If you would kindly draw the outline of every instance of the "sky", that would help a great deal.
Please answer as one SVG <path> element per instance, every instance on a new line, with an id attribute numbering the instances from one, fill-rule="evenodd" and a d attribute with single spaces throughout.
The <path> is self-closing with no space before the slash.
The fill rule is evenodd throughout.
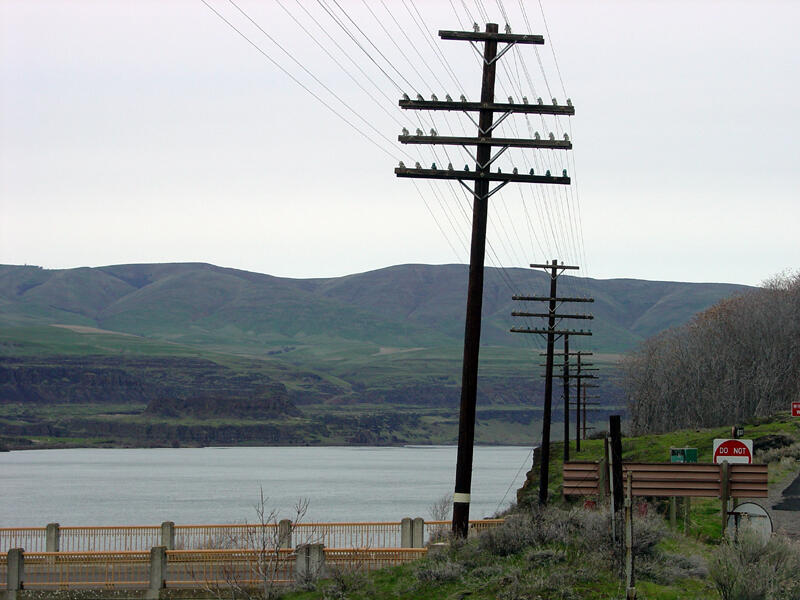
<path id="1" fill-rule="evenodd" d="M 468 263 L 470 199 L 458 184 L 398 179 L 393 172 L 399 161 L 475 168 L 465 149 L 398 145 L 401 128 L 473 136 L 475 128 L 462 113 L 420 115 L 397 107 L 401 93 L 479 98 L 481 72 L 476 53 L 468 43 L 438 40 L 438 29 L 470 29 L 489 20 L 518 33 L 544 34 L 546 45 L 515 47 L 500 60 L 497 98 L 572 100 L 577 115 L 539 120 L 513 115 L 496 130 L 507 137 L 530 137 L 534 131 L 570 135 L 574 152 L 509 151 L 496 161 L 500 169 L 569 170 L 571 187 L 511 184 L 490 199 L 487 266 L 521 267 L 555 258 L 581 266 L 581 274 L 593 277 L 757 284 L 771 275 L 800 267 L 800 174 L 797 167 L 800 132 L 800 38 L 796 34 L 800 3 L 792 1 L 630 0 L 308 0 L 32 1 L 0 0 L 0 263 L 62 268 L 145 262 L 203 262 L 289 277 L 334 277 L 403 263 Z"/>

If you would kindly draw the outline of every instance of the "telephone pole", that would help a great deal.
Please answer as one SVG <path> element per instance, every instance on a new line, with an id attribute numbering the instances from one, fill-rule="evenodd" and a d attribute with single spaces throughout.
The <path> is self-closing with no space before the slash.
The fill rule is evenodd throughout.
<path id="1" fill-rule="evenodd" d="M 549 171 L 542 175 L 518 173 L 516 168 L 510 173 L 491 173 L 491 164 L 509 147 L 527 148 L 572 149 L 568 138 L 561 140 L 493 138 L 493 131 L 498 124 L 512 114 L 573 115 L 575 110 L 568 99 L 567 105 L 545 105 L 540 99 L 536 104 L 496 103 L 494 99 L 497 60 L 515 44 L 544 44 L 543 36 L 500 33 L 496 23 L 487 23 L 485 31 L 439 31 L 442 40 L 467 41 L 477 48 L 477 43 L 483 43 L 483 72 L 480 102 L 452 101 L 449 97 L 443 102 L 434 97 L 428 102 L 420 96 L 413 100 L 406 96 L 399 103 L 401 109 L 463 111 L 468 114 L 478 112 L 478 137 L 439 136 L 434 130 L 431 136 L 409 135 L 406 130 L 398 139 L 401 143 L 476 146 L 476 170 L 455 171 L 449 164 L 447 170 L 437 169 L 435 164 L 429 169 L 423 169 L 419 163 L 409 169 L 401 162 L 395 173 L 399 177 L 456 180 L 471 192 L 473 199 L 472 232 L 465 326 L 458 450 L 453 511 L 453 533 L 459 537 L 466 537 L 468 528 L 472 470 L 482 303 L 486 232 L 489 198 L 510 182 L 557 184 L 567 185 L 571 182 L 564 169 L 562 176 L 552 176 Z M 490 182 L 497 182 L 497 186 L 490 190 Z M 494 113 L 503 113 L 495 122 Z M 464 181 L 475 182 L 471 189 Z M 499 53 L 498 44 L 506 44 Z M 500 148 L 493 156 L 492 148 Z"/>
<path id="2" fill-rule="evenodd" d="M 548 272 L 550 279 L 549 296 L 512 296 L 514 301 L 541 301 L 548 302 L 548 313 L 512 312 L 512 316 L 523 317 L 539 317 L 548 319 L 547 328 L 512 328 L 510 332 L 521 333 L 538 334 L 546 336 L 546 358 L 545 391 L 541 448 L 541 460 L 539 490 L 539 503 L 547 504 L 549 477 L 550 439 L 552 404 L 554 345 L 556 337 L 571 335 L 591 335 L 591 331 L 578 330 L 556 329 L 556 319 L 593 319 L 593 315 L 579 314 L 556 314 L 557 305 L 566 302 L 593 302 L 593 298 L 557 297 L 557 279 L 566 270 L 578 270 L 578 266 L 560 264 L 554 259 L 548 264 L 531 264 L 531 268 L 543 268 Z M 567 434 L 564 446 L 568 445 L 568 408 L 565 407 L 565 430 Z"/>

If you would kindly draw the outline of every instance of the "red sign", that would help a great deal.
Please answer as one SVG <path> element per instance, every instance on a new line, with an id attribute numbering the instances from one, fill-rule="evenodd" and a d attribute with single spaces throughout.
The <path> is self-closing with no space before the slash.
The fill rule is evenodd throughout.
<path id="1" fill-rule="evenodd" d="M 800 402 L 792 402 L 791 404 L 791 408 L 792 416 L 795 417 L 800 417 Z"/>
<path id="2" fill-rule="evenodd" d="M 752 440 L 729 439 L 725 440 L 715 438 L 714 443 L 713 459 L 714 463 L 720 463 L 724 461 L 731 463 L 741 463 L 752 464 Z"/>

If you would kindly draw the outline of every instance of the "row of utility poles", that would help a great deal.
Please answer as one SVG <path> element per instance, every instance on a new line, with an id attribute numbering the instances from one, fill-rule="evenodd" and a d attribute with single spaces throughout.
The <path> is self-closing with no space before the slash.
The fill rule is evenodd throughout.
<path id="1" fill-rule="evenodd" d="M 550 134 L 549 139 L 493 137 L 493 132 L 500 123 L 513 115 L 575 115 L 570 99 L 564 104 L 542 102 L 530 103 L 523 97 L 523 103 L 494 101 L 497 61 L 516 44 L 544 45 L 543 36 L 512 34 L 508 28 L 501 34 L 497 24 L 488 23 L 483 33 L 475 26 L 474 31 L 439 31 L 442 40 L 468 41 L 483 58 L 480 102 L 469 102 L 462 96 L 460 101 L 446 100 L 403 97 L 399 102 L 401 109 L 412 110 L 464 112 L 477 126 L 477 136 L 442 136 L 432 130 L 430 136 L 409 134 L 406 129 L 397 139 L 404 144 L 425 144 L 474 148 L 475 168 L 454 169 L 451 164 L 445 169 L 422 167 L 418 162 L 412 169 L 401 162 L 395 173 L 399 177 L 434 179 L 456 181 L 469 191 L 473 198 L 472 228 L 463 357 L 458 446 L 453 511 L 453 533 L 461 538 L 467 535 L 469 516 L 475 422 L 488 204 L 491 196 L 509 183 L 526 183 L 556 185 L 570 185 L 570 179 L 565 169 L 561 175 L 534 173 L 532 168 L 529 173 L 491 171 L 491 166 L 508 148 L 570 150 L 573 145 L 566 135 L 562 141 Z M 535 313 L 548 319 L 548 327 L 519 331 L 547 336 L 545 400 L 542 442 L 542 467 L 544 485 L 540 485 L 540 498 L 546 503 L 553 380 L 554 344 L 557 336 L 589 335 L 589 331 L 561 330 L 555 324 L 565 318 L 592 318 L 587 315 L 556 315 L 556 308 L 565 302 L 588 302 L 592 299 L 559 298 L 556 293 L 556 279 L 561 272 L 578 267 L 559 265 L 555 260 L 549 265 L 531 265 L 547 268 L 551 276 L 550 295 L 545 297 L 519 297 L 514 299 L 548 302 L 548 313 Z M 579 371 L 573 375 L 568 366 L 569 356 L 578 356 L 579 366 L 582 354 L 570 354 L 568 346 L 565 350 L 565 422 L 568 414 L 570 381 L 581 382 L 586 374 Z M 576 413 L 580 413 L 580 406 L 576 403 Z M 579 391 L 576 402 L 581 403 Z M 564 432 L 570 429 L 567 421 Z M 477 44 L 483 44 L 482 53 Z"/>
<path id="2" fill-rule="evenodd" d="M 592 303 L 594 298 L 580 297 L 558 296 L 557 285 L 559 276 L 568 270 L 578 270 L 578 266 L 560 264 L 554 259 L 550 264 L 531 264 L 531 268 L 543 268 L 550 277 L 549 296 L 513 296 L 512 300 L 530 302 L 547 302 L 547 312 L 514 311 L 511 316 L 520 317 L 545 318 L 547 322 L 547 327 L 512 328 L 510 332 L 542 335 L 546 338 L 545 367 L 545 381 L 541 451 L 541 458 L 539 490 L 539 501 L 543 504 L 547 504 L 548 492 L 553 382 L 554 376 L 555 342 L 557 338 L 564 338 L 564 350 L 561 354 L 564 358 L 563 374 L 564 438 L 564 462 L 569 460 L 570 423 L 569 418 L 571 378 L 579 383 L 585 378 L 594 378 L 592 374 L 571 373 L 569 359 L 572 354 L 580 357 L 590 353 L 570 353 L 569 348 L 569 336 L 591 336 L 591 330 L 561 328 L 560 323 L 565 319 L 592 320 L 594 315 L 557 312 L 560 306 L 565 303 Z M 580 415 L 580 387 L 576 402 L 576 413 Z M 576 436 L 580 434 L 579 420 L 576 429 Z"/>

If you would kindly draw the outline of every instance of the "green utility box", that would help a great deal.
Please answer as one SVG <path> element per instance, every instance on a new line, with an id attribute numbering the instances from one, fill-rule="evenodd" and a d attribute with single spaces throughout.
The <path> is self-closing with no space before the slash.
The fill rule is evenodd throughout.
<path id="1" fill-rule="evenodd" d="M 697 448 L 670 448 L 670 463 L 698 463 L 698 453 Z"/>

